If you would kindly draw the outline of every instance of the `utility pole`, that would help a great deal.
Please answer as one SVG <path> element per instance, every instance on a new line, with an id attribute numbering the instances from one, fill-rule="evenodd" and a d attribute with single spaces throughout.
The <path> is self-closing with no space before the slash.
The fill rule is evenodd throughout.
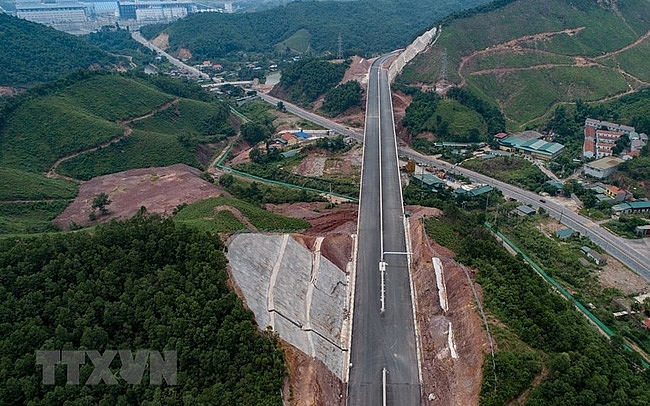
<path id="1" fill-rule="evenodd" d="M 448 65 L 447 56 L 447 51 L 446 47 L 443 51 L 442 58 L 442 63 L 440 76 L 440 80 L 446 82 L 447 78 L 447 63 Z"/>
<path id="2" fill-rule="evenodd" d="M 342 51 L 342 39 L 341 32 L 339 32 L 338 37 L 338 46 L 337 59 L 341 59 L 343 58 Z"/>

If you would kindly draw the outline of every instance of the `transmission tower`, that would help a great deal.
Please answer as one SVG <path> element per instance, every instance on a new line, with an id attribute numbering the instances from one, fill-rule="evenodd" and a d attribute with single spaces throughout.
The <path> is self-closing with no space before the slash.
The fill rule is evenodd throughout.
<path id="1" fill-rule="evenodd" d="M 342 59 L 343 55 L 342 50 L 342 39 L 341 32 L 339 32 L 338 37 L 338 46 L 337 59 Z"/>
<path id="2" fill-rule="evenodd" d="M 440 76 L 439 80 L 447 82 L 447 66 L 448 62 L 447 57 L 447 52 L 446 47 L 443 51 L 442 58 L 442 64 L 441 69 Z"/>

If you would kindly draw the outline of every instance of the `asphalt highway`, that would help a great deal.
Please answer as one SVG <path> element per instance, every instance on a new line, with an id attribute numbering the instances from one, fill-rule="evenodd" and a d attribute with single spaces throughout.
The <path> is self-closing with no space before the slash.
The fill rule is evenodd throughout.
<path id="1" fill-rule="evenodd" d="M 359 209 L 357 269 L 356 273 L 348 393 L 348 405 L 386 405 L 415 406 L 420 404 L 420 386 L 412 303 L 407 261 L 402 199 L 390 91 L 386 71 L 379 68 L 384 58 L 380 58 L 372 65 L 369 75 L 360 205 Z M 386 263 L 383 278 L 380 269 L 381 255 Z"/>

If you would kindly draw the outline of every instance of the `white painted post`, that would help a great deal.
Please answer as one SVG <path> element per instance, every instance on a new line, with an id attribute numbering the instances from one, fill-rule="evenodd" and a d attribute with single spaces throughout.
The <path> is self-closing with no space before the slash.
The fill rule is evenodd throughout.
<path id="1" fill-rule="evenodd" d="M 381 279 L 381 297 L 380 302 L 381 300 L 381 312 L 383 313 L 385 310 L 385 274 L 387 262 L 381 261 L 379 263 L 379 267 Z"/>
<path id="2" fill-rule="evenodd" d="M 384 406 L 386 406 L 387 402 L 387 391 L 386 376 L 387 372 L 386 368 L 383 368 L 382 375 L 382 393 L 383 397 L 382 404 Z"/>

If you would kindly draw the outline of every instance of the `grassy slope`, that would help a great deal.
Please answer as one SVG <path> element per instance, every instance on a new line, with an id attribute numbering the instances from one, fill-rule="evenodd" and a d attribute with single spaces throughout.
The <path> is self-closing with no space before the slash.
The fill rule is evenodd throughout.
<path id="1" fill-rule="evenodd" d="M 55 231 L 59 228 L 50 222 L 67 207 L 71 200 L 55 200 L 53 201 L 21 202 L 0 202 L 0 235 L 5 234 L 29 234 Z"/>
<path id="2" fill-rule="evenodd" d="M 486 97 L 497 101 L 508 118 L 510 128 L 518 127 L 548 112 L 556 103 L 575 99 L 596 100 L 628 91 L 628 83 L 634 87 L 639 85 L 638 81 L 622 75 L 615 69 L 616 63 L 641 80 L 647 80 L 648 74 L 643 61 L 650 59 L 650 48 L 646 42 L 630 50 L 619 53 L 615 52 L 632 43 L 650 29 L 650 14 L 647 0 L 632 0 L 622 3 L 617 12 L 599 7 L 595 1 L 579 0 L 552 0 L 541 2 L 530 0 L 520 0 L 493 11 L 453 21 L 443 28 L 441 36 L 433 48 L 406 67 L 400 81 L 433 83 L 440 77 L 442 56 L 446 51 L 448 63 L 447 78 L 459 84 L 462 80 L 458 70 L 462 58 L 477 52 L 474 57 L 467 60 L 460 73 L 467 81 L 467 85 Z M 579 56 L 596 66 L 577 65 L 575 57 Z M 534 40 L 531 35 L 549 33 Z"/>
<path id="3" fill-rule="evenodd" d="M 38 174 L 11 168 L 0 168 L 0 195 L 0 201 L 18 200 L 57 199 L 71 199 L 75 197 L 77 193 L 76 184 L 65 180 L 51 179 Z"/>
<path id="4" fill-rule="evenodd" d="M 0 168 L 0 228 L 0 234 L 11 234 L 51 231 L 56 228 L 49 222 L 62 211 L 77 194 L 77 189 L 74 183 L 63 180 L 49 179 L 40 174 L 32 173 L 10 168 Z"/>
<path id="5" fill-rule="evenodd" d="M 240 211 L 248 220 L 251 224 L 261 231 L 289 230 L 296 231 L 309 228 L 309 223 L 304 220 L 285 217 L 280 215 L 269 212 L 257 206 L 238 199 L 223 197 L 202 200 L 194 203 L 180 210 L 174 218 L 175 220 L 197 226 L 202 229 L 217 232 L 230 232 L 238 230 L 245 230 L 247 227 L 238 220 L 227 210 L 215 210 L 220 206 L 230 206 Z"/>
<path id="6" fill-rule="evenodd" d="M 449 132 L 464 137 L 468 136 L 470 129 L 478 129 L 481 134 L 485 134 L 487 130 L 487 125 L 484 120 L 479 114 L 472 110 L 451 99 L 443 99 L 438 105 L 436 112 L 436 116 L 440 116 L 443 121 L 449 123 Z M 437 117 L 432 116 L 425 124 L 426 128 L 436 128 Z M 444 137 L 438 141 L 448 141 Z"/>
<path id="7" fill-rule="evenodd" d="M 120 136 L 124 133 L 124 128 L 114 122 L 116 120 L 144 114 L 163 103 L 174 98 L 136 80 L 114 75 L 99 75 L 75 84 L 52 95 L 27 100 L 18 107 L 9 118 L 3 138 L 0 142 L 2 153 L 0 160 L 0 166 L 17 168 L 33 172 L 46 172 L 57 159 L 73 153 L 85 150 Z"/>
<path id="8" fill-rule="evenodd" d="M 97 75 L 68 86 L 64 86 L 46 96 L 36 96 L 25 100 L 9 114 L 0 139 L 0 201 L 4 201 L 0 207 L 0 233 L 25 233 L 51 230 L 49 223 L 77 194 L 76 185 L 70 182 L 46 178 L 43 173 L 48 171 L 57 159 L 75 153 L 84 151 L 124 135 L 125 128 L 115 122 L 143 115 L 174 98 L 140 79 L 115 75 Z M 193 150 L 192 137 L 218 136 L 219 124 L 214 121 L 223 115 L 221 109 L 212 104 L 182 98 L 178 104 L 131 126 L 136 127 L 131 136 L 94 152 L 85 153 L 64 162 L 56 169 L 58 173 L 85 180 L 96 176 L 139 167 L 164 166 L 180 162 L 200 167 Z M 33 202 L 8 202 L 26 199 Z"/>
<path id="9" fill-rule="evenodd" d="M 199 166 L 194 154 L 188 150 L 181 144 L 176 136 L 164 133 L 146 132 L 135 130 L 130 136 L 99 150 L 82 155 L 63 162 L 58 169 L 59 174 L 84 180 L 88 180 L 94 177 L 136 168 L 166 166 L 178 163 L 185 163 L 192 166 Z"/>
<path id="10" fill-rule="evenodd" d="M 218 108 L 211 104 L 199 101 L 183 99 L 178 104 L 172 108 L 161 111 L 149 118 L 137 122 L 130 125 L 133 129 L 171 134 L 199 134 L 201 131 L 200 124 L 218 114 Z"/>
<path id="11" fill-rule="evenodd" d="M 281 54 L 285 52 L 286 48 L 289 48 L 292 52 L 302 53 L 306 52 L 309 48 L 312 37 L 310 33 L 307 29 L 300 29 L 290 37 L 274 46 L 275 51 Z"/>

